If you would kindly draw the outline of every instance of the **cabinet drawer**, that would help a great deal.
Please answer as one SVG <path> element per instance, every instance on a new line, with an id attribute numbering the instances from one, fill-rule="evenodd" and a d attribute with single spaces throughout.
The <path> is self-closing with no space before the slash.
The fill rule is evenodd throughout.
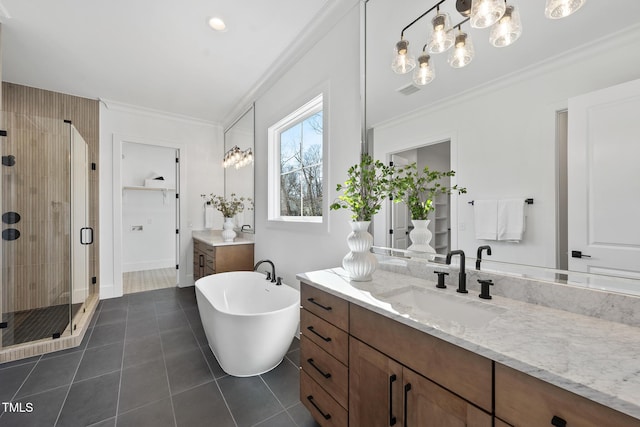
<path id="1" fill-rule="evenodd" d="M 301 336 L 300 346 L 301 346 L 300 360 L 301 368 L 310 376 L 344 408 L 348 408 L 348 371 L 347 367 L 304 336 Z"/>
<path id="2" fill-rule="evenodd" d="M 350 334 L 438 384 L 450 390 L 488 412 L 492 411 L 492 361 L 483 357 L 403 324 L 351 303 L 350 312 Z"/>
<path id="3" fill-rule="evenodd" d="M 496 416 L 516 427 L 533 425 L 538 426 L 551 426 L 554 416 L 566 421 L 567 427 L 575 426 L 588 427 L 617 426 L 615 427 L 640 426 L 640 420 L 631 417 L 533 377 L 500 364 L 496 363 L 495 368 L 495 396 Z"/>
<path id="4" fill-rule="evenodd" d="M 341 427 L 346 427 L 348 424 L 348 418 L 347 411 L 342 407 L 304 371 L 300 371 L 300 399 L 316 421 L 322 426 Z"/>
<path id="5" fill-rule="evenodd" d="M 334 326 L 304 309 L 301 309 L 300 315 L 301 317 L 301 334 L 309 339 L 324 350 L 344 364 L 348 366 L 348 335 L 343 331 Z"/>
<path id="6" fill-rule="evenodd" d="M 349 318 L 349 303 L 345 300 L 320 290 L 302 282 L 300 287 L 301 295 L 301 303 L 304 308 L 341 329 L 348 332 Z"/>

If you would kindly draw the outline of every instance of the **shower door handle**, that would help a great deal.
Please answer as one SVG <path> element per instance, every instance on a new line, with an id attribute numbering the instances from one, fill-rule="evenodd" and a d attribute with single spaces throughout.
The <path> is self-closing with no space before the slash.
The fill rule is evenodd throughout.
<path id="1" fill-rule="evenodd" d="M 88 245 L 93 243 L 93 229 L 90 227 L 84 227 L 80 229 L 80 243 L 83 245 Z"/>

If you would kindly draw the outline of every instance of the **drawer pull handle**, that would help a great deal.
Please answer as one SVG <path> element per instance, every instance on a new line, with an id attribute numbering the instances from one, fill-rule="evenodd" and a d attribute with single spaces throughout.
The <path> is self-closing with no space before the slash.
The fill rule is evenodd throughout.
<path id="1" fill-rule="evenodd" d="M 307 396 L 307 399 L 315 408 L 324 418 L 325 420 L 329 420 L 331 417 L 331 415 L 329 414 L 325 414 L 318 406 L 314 401 L 312 395 L 308 395 L 310 396 Z"/>
<path id="2" fill-rule="evenodd" d="M 315 364 L 313 359 L 311 358 L 310 358 L 306 360 L 308 361 L 307 362 L 321 374 L 325 379 L 331 378 L 332 375 L 330 373 L 326 373 L 324 372 Z"/>
<path id="3" fill-rule="evenodd" d="M 308 326 L 307 329 L 322 339 L 326 342 L 331 342 L 332 339 L 328 337 L 324 337 L 324 336 L 320 334 L 316 331 L 315 330 L 313 326 Z"/>
<path id="4" fill-rule="evenodd" d="M 411 383 L 407 383 L 404 387 L 404 427 L 408 427 L 408 404 L 407 406 L 408 398 L 408 393 L 411 389 L 412 388 Z"/>
<path id="5" fill-rule="evenodd" d="M 317 302 L 316 302 L 314 298 L 308 298 L 307 300 L 313 304 L 314 304 L 327 311 L 331 311 L 332 309 L 332 307 L 323 305 Z"/>
<path id="6" fill-rule="evenodd" d="M 553 416 L 551 423 L 553 426 L 560 427 L 566 427 L 567 423 L 565 420 L 557 416 Z"/>
<path id="7" fill-rule="evenodd" d="M 204 255 L 200 254 L 199 257 L 199 267 L 204 267 L 205 263 L 204 265 Z"/>
<path id="8" fill-rule="evenodd" d="M 394 426 L 396 424 L 397 420 L 395 416 L 393 414 L 393 383 L 397 380 L 397 376 L 394 374 L 389 377 L 389 424 L 390 426 Z"/>

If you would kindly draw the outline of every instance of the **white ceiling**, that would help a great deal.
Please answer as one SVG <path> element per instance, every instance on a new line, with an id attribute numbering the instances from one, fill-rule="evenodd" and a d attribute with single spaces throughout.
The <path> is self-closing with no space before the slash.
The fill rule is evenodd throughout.
<path id="1" fill-rule="evenodd" d="M 96 99 L 105 99 L 219 123 L 228 123 L 239 110 L 247 106 L 247 97 L 268 74 L 283 53 L 287 54 L 299 41 L 299 37 L 340 0 L 192 0 L 182 1 L 148 0 L 0 0 L 0 13 L 2 24 L 2 76 L 4 81 Z M 224 17 L 228 31 L 221 33 L 214 32 L 207 25 L 208 18 L 215 15 Z"/>
<path id="2" fill-rule="evenodd" d="M 472 29 L 467 22 L 461 27 L 473 40 L 476 56 L 466 68 L 452 69 L 445 61 L 449 52 L 431 56 L 436 69 L 436 78 L 418 92 L 407 96 L 396 92 L 400 88 L 412 83 L 412 74 L 399 75 L 390 70 L 395 43 L 400 39 L 401 29 L 435 4 L 437 0 L 368 0 L 367 7 L 367 126 L 373 126 L 403 114 L 422 109 L 508 76 L 561 55 L 581 45 L 589 44 L 629 27 L 637 28 L 639 24 L 640 0 L 588 0 L 584 6 L 573 15 L 559 20 L 551 20 L 544 17 L 545 0 L 508 0 L 509 4 L 516 6 L 520 11 L 523 29 L 522 37 L 510 47 L 495 48 L 489 44 L 489 29 Z M 434 11 L 407 30 L 405 36 L 415 57 L 419 56 L 430 32 L 430 22 L 434 15 Z M 447 0 L 440 9 L 450 14 L 453 26 L 464 19 L 455 9 L 455 0 Z M 640 49 L 639 45 L 637 50 L 628 54 L 639 55 Z"/>

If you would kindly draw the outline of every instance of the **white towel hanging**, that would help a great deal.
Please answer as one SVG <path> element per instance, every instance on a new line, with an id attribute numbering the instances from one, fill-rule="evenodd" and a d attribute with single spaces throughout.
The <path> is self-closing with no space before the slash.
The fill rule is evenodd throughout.
<path id="1" fill-rule="evenodd" d="M 498 207 L 497 209 L 498 200 L 475 200 L 473 204 L 474 208 L 474 216 L 475 238 L 479 240 L 497 240 L 498 231 L 497 224 L 498 224 L 497 217 Z"/>
<path id="2" fill-rule="evenodd" d="M 525 198 L 520 198 L 518 199 L 504 199 L 498 200 L 497 219 L 497 236 L 498 240 L 520 242 L 523 238 L 525 227 L 525 219 L 524 212 Z"/>

